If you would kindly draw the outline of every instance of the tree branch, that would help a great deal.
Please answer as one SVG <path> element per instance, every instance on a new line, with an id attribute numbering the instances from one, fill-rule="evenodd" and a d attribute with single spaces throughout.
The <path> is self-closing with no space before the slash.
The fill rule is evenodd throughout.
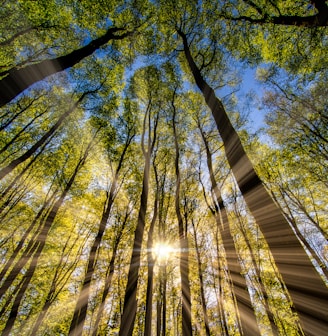
<path id="1" fill-rule="evenodd" d="M 120 40 L 134 33 L 130 31 L 127 31 L 123 28 L 112 27 L 102 36 L 92 41 L 85 46 L 73 51 L 66 55 L 51 59 L 47 59 L 37 63 L 28 65 L 23 68 L 17 68 L 15 67 L 9 70 L 7 76 L 0 80 L 0 107 L 4 106 L 22 92 L 34 84 L 42 80 L 51 75 L 69 68 L 75 65 L 111 40 Z"/>
<path id="2" fill-rule="evenodd" d="M 262 17 L 260 18 L 255 18 L 248 16 L 243 15 L 236 17 L 224 14 L 221 15 L 221 18 L 228 20 L 237 21 L 245 21 L 256 24 L 266 24 L 270 23 L 278 25 L 294 26 L 301 27 L 311 28 L 316 27 L 328 27 L 328 6 L 324 0 L 320 0 L 312 1 L 313 6 L 314 5 L 318 12 L 317 14 L 309 16 L 285 15 L 280 14 L 279 8 L 275 7 L 279 14 L 278 16 L 271 16 L 264 12 L 262 8 L 250 0 L 245 0 L 243 1 L 256 10 Z"/>

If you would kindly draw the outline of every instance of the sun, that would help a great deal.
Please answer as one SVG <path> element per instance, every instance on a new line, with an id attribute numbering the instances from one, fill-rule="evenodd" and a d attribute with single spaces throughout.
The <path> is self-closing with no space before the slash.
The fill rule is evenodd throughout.
<path id="1" fill-rule="evenodd" d="M 158 261 L 160 263 L 166 262 L 170 256 L 175 250 L 172 246 L 164 242 L 160 242 L 156 243 L 153 249 L 153 252 L 154 256 Z"/>

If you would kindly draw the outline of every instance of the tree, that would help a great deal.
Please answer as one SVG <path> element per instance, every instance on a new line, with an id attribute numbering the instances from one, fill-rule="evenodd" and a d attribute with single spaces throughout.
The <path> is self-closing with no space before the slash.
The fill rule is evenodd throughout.
<path id="1" fill-rule="evenodd" d="M 84 46 L 77 48 L 71 52 L 54 58 L 45 59 L 35 62 L 28 62 L 29 64 L 22 67 L 21 66 L 13 67 L 1 73 L 2 79 L 0 79 L 0 107 L 5 105 L 33 84 L 40 81 L 49 76 L 74 66 L 75 65 L 85 58 L 91 55 L 101 47 L 105 45 L 110 41 L 121 40 L 132 34 L 140 23 L 137 18 L 133 18 L 127 6 L 127 10 L 125 13 L 128 22 L 122 23 L 122 27 L 113 26 L 107 27 L 106 31 L 100 37 L 96 37 Z M 138 13 L 139 4 L 135 3 L 134 15 L 140 19 L 140 13 Z M 81 6 L 77 6 L 77 11 L 81 11 L 86 10 L 87 5 L 82 4 Z M 130 30 L 125 27 L 126 23 L 135 24 L 136 26 Z M 117 1 L 116 6 L 120 7 L 120 1 Z M 101 19 L 105 19 L 103 14 Z M 117 10 L 114 5 L 114 11 Z M 92 8 L 88 8 L 88 10 L 93 10 Z M 80 29 L 84 28 L 82 25 Z M 85 13 L 86 15 L 91 13 Z"/>
<path id="2" fill-rule="evenodd" d="M 8 165 L 0 170 L 0 179 L 2 179 L 14 169 L 19 165 L 30 158 L 43 144 L 47 142 L 47 141 L 56 131 L 62 124 L 67 117 L 76 109 L 78 105 L 88 93 L 84 93 L 68 110 L 63 113 L 57 121 L 39 140 L 29 149 L 23 154 L 19 157 L 10 162 Z"/>
<path id="3" fill-rule="evenodd" d="M 152 313 L 152 307 L 153 299 L 152 301 L 153 291 L 154 265 L 156 260 L 153 255 L 154 239 L 154 232 L 155 226 L 157 219 L 158 214 L 159 192 L 159 181 L 157 169 L 155 161 L 156 155 L 154 155 L 153 166 L 156 184 L 153 215 L 148 233 L 147 244 L 147 259 L 148 263 L 147 285 L 146 301 L 145 324 L 144 335 L 151 335 Z"/>
<path id="4" fill-rule="evenodd" d="M 77 252 L 74 257 L 74 245 L 78 242 L 79 236 L 72 238 L 72 234 L 70 234 L 63 247 L 61 251 L 60 259 L 59 263 L 55 269 L 55 274 L 52 280 L 49 292 L 47 293 L 42 309 L 37 318 L 32 329 L 31 333 L 36 334 L 40 328 L 43 321 L 46 317 L 51 306 L 58 297 L 65 286 L 68 282 L 70 277 L 75 269 L 79 260 L 81 257 L 82 251 L 86 244 L 85 244 L 90 235 L 90 230 L 85 236 L 83 243 L 79 247 Z M 70 244 L 71 239 L 74 241 Z"/>
<path id="5" fill-rule="evenodd" d="M 81 60 L 90 55 L 101 46 L 111 40 L 117 40 L 122 39 L 129 35 L 123 28 L 115 28 L 117 27 L 108 29 L 106 34 L 91 42 L 87 45 L 64 56 L 61 56 L 57 58 L 48 60 L 44 60 L 36 64 L 32 64 L 20 69 L 13 69 L 9 70 L 7 75 L 2 79 L 0 81 L 1 98 L 0 103 L 0 107 L 5 105 L 30 86 L 35 83 L 51 75 L 71 67 L 80 62 Z M 123 30 L 124 32 L 118 35 L 114 34 Z"/>
<path id="6" fill-rule="evenodd" d="M 212 199 L 213 207 L 208 204 L 210 211 L 214 216 L 217 223 L 218 230 L 220 231 L 227 261 L 229 277 L 231 277 L 233 295 L 236 297 L 237 315 L 239 313 L 242 332 L 246 334 L 260 334 L 257 323 L 250 296 L 247 290 L 246 278 L 241 273 L 241 269 L 236 250 L 230 226 L 226 208 L 224 204 L 218 184 L 215 177 L 212 161 L 212 155 L 207 138 L 201 124 L 199 117 L 198 118 L 197 123 L 206 152 L 206 162 L 208 171 L 210 176 L 212 195 Z"/>
<path id="7" fill-rule="evenodd" d="M 13 305 L 10 310 L 9 317 L 3 331 L 3 335 L 9 335 L 14 324 L 22 298 L 33 276 L 41 253 L 44 247 L 48 233 L 51 228 L 59 210 L 73 183 L 79 171 L 85 163 L 86 160 L 90 152 L 93 141 L 91 141 L 83 154 L 80 158 L 68 182 L 60 196 L 53 205 L 48 214 L 44 219 L 44 223 L 37 235 L 35 242 L 28 255 L 21 258 L 21 262 L 18 269 L 14 266 L 14 274 L 8 276 L 9 280 L 16 277 L 23 266 L 25 265 L 29 258 L 32 258 L 31 263 L 27 270 L 25 275 L 22 280 L 15 297 Z M 5 281 L 6 288 L 10 287 Z"/>
<path id="8" fill-rule="evenodd" d="M 124 305 L 120 330 L 120 335 L 132 335 L 137 307 L 137 303 L 136 299 L 138 279 L 138 274 L 140 266 L 140 257 L 142 245 L 144 229 L 146 221 L 146 215 L 148 199 L 151 158 L 156 143 L 157 133 L 157 129 L 159 118 L 159 113 L 154 94 L 153 89 L 159 90 L 159 84 L 158 79 L 159 74 L 157 69 L 153 67 L 145 68 L 145 93 L 146 95 L 144 103 L 146 108 L 143 120 L 143 126 L 141 140 L 141 145 L 143 156 L 145 161 L 142 184 L 142 192 L 140 198 L 140 205 L 137 225 L 135 231 L 134 241 L 126 289 L 124 301 Z M 152 119 L 151 116 L 153 112 L 155 114 Z"/>
<path id="9" fill-rule="evenodd" d="M 325 75 L 319 77 L 308 83 L 306 88 L 293 77 L 287 76 L 283 80 L 294 84 L 295 88 L 287 84 L 283 87 L 282 83 L 277 83 L 276 77 L 279 72 L 273 68 L 266 71 L 261 68 L 258 72 L 259 78 L 267 83 L 268 89 L 263 99 L 263 107 L 269 110 L 265 118 L 265 121 L 268 127 L 266 131 L 275 142 L 278 145 L 286 150 L 296 152 L 300 157 L 299 162 L 306 163 L 303 167 L 308 169 L 308 174 L 317 182 L 327 184 L 326 178 L 327 174 L 325 162 L 328 157 L 328 144 L 327 140 L 328 136 L 327 131 L 328 121 L 325 109 L 324 96 L 328 93 L 324 83 L 327 80 Z M 296 165 L 298 159 L 294 159 Z"/>
<path id="10" fill-rule="evenodd" d="M 178 28 L 177 32 L 181 38 L 183 42 L 185 56 L 196 83 L 202 93 L 207 104 L 211 110 L 217 126 L 220 135 L 224 143 L 227 159 L 248 207 L 258 223 L 267 240 L 274 257 L 277 265 L 289 291 L 305 332 L 311 334 L 315 329 L 318 332 L 324 328 L 325 322 L 324 313 L 319 309 L 309 312 L 308 305 L 312 302 L 314 306 L 327 295 L 327 290 L 325 285 L 307 256 L 306 253 L 286 220 L 264 187 L 253 167 L 244 150 L 239 137 L 232 125 L 226 113 L 222 103 L 216 96 L 212 88 L 206 83 L 192 57 L 186 35 Z M 299 287 L 299 273 L 306 269 L 306 277 L 303 278 L 303 284 L 307 283 L 308 292 L 304 294 L 304 289 Z M 285 262 L 288 255 L 293 255 L 295 260 L 294 271 L 292 266 L 287 266 Z M 266 208 L 266 213 L 270 213 L 269 219 L 261 209 Z M 285 232 L 283 242 L 281 236 L 281 232 Z M 271 228 L 274 221 L 275 229 Z M 276 245 L 279 241 L 279 247 Z"/>
<path id="11" fill-rule="evenodd" d="M 192 221 L 191 219 L 193 231 L 195 244 L 197 258 L 198 274 L 200 285 L 201 298 L 201 302 L 203 313 L 205 326 L 206 334 L 208 336 L 210 336 L 210 331 L 208 315 L 206 305 L 204 286 L 203 274 L 201 260 L 201 255 L 199 243 L 197 235 L 197 232 L 195 224 L 193 218 Z"/>
<path id="12" fill-rule="evenodd" d="M 178 135 L 176 127 L 177 110 L 175 104 L 176 88 L 175 90 L 171 102 L 173 114 L 172 119 L 175 149 L 175 169 L 176 181 L 175 204 L 175 209 L 178 222 L 180 250 L 180 266 L 181 288 L 182 312 L 182 335 L 186 336 L 192 334 L 191 313 L 191 300 L 189 276 L 189 257 L 188 228 L 188 221 L 184 223 L 180 208 L 180 190 L 181 178 L 179 165 L 180 153 Z"/>
<path id="13" fill-rule="evenodd" d="M 327 196 L 327 112 L 325 107 L 327 51 L 327 1 L 281 1 L 237 0 L 228 2 L 208 0 L 150 1 L 103 0 L 98 2 L 87 0 L 0 0 L 0 329 L 3 334 L 100 335 L 221 335 L 298 334 L 317 335 L 327 328 Z M 248 101 L 248 81 L 256 66 L 259 80 L 256 86 L 267 125 L 256 134 L 249 133 L 247 109 L 256 119 L 254 102 Z"/>
<path id="14" fill-rule="evenodd" d="M 230 12 L 232 8 L 227 7 L 227 12 L 222 12 L 222 18 L 235 21 L 246 21 L 255 24 L 271 24 L 304 27 L 313 27 L 328 26 L 328 8 L 325 2 L 320 0 L 314 1 L 304 1 L 300 4 L 287 4 L 287 6 L 281 2 L 276 2 L 276 3 L 269 1 L 268 6 L 263 7 L 255 1 L 249 0 L 242 0 L 246 8 L 244 8 L 239 12 L 240 16 L 232 15 Z M 282 14 L 284 10 L 294 14 Z M 248 14 L 243 14 L 243 10 L 247 13 Z M 306 6 L 306 11 L 304 10 L 304 6 Z"/>
<path id="15" fill-rule="evenodd" d="M 98 331 L 100 320 L 104 312 L 106 298 L 107 298 L 112 281 L 116 259 L 118 252 L 118 247 L 120 243 L 129 217 L 131 213 L 131 211 L 128 205 L 126 212 L 122 221 L 121 225 L 119 226 L 117 234 L 113 243 L 112 254 L 107 272 L 106 273 L 105 286 L 103 292 L 99 309 L 97 314 L 96 321 L 94 327 L 93 335 L 96 335 Z"/>
<path id="16" fill-rule="evenodd" d="M 111 212 L 112 207 L 118 192 L 119 178 L 128 149 L 135 135 L 134 126 L 130 124 L 127 120 L 125 124 L 123 124 L 125 134 L 125 140 L 120 154 L 117 158 L 117 165 L 110 186 L 109 190 L 106 191 L 106 198 L 103 206 L 103 210 L 97 232 L 93 243 L 91 247 L 87 268 L 78 300 L 76 306 L 70 328 L 70 334 L 74 335 L 78 335 L 82 334 L 84 322 L 86 318 L 91 281 L 95 270 L 97 257 L 99 253 L 99 250 Z M 110 123 L 106 124 L 106 120 L 96 120 L 95 123 L 99 124 L 101 128 L 106 127 L 105 134 L 102 134 L 102 139 L 108 147 L 112 146 L 112 140 L 113 136 L 110 131 Z M 120 241 L 120 234 L 114 244 L 117 247 Z M 114 249 L 113 254 L 114 258 L 112 262 L 114 264 L 116 251 Z M 104 292 L 109 291 L 106 288 Z M 110 269 L 110 273 L 114 272 Z"/>

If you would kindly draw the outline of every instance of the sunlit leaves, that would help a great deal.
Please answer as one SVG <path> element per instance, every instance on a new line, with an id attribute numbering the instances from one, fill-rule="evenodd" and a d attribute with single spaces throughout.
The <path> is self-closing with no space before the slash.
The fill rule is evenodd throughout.
<path id="1" fill-rule="evenodd" d="M 1 72 L 17 64 L 23 64 L 41 58 L 45 55 L 49 56 L 49 52 L 46 48 L 53 48 L 52 53 L 61 48 L 64 36 L 70 29 L 72 18 L 69 8 L 64 5 L 60 5 L 55 1 L 26 1 L 8 2 L 6 1 L 0 12 L 2 18 L 1 22 L 2 38 L 0 42 L 2 45 L 0 49 L 0 58 Z M 70 46 L 67 40 L 65 47 Z M 29 44 L 25 44 L 26 40 L 28 40 Z"/>
<path id="2" fill-rule="evenodd" d="M 150 228 L 156 192 L 159 196 L 154 239 L 169 242 L 175 246 L 179 239 L 175 201 L 176 184 L 173 117 L 176 121 L 181 186 L 179 207 L 183 216 L 183 224 L 189 241 L 192 320 L 199 335 L 205 332 L 202 317 L 198 260 L 203 278 L 211 330 L 213 334 L 223 334 L 224 322 L 230 335 L 238 333 L 237 316 L 219 229 L 211 212 L 218 211 L 207 169 L 205 139 L 212 157 L 214 174 L 232 222 L 232 231 L 259 323 L 264 333 L 270 333 L 267 304 L 281 333 L 297 334 L 297 320 L 289 308 L 290 302 L 283 288 L 265 240 L 241 199 L 230 175 L 220 138 L 202 96 L 196 90 L 181 48 L 182 44 L 176 30 L 181 28 L 187 36 L 192 55 L 203 76 L 215 89 L 216 94 L 224 96 L 223 102 L 231 120 L 257 165 L 256 169 L 289 220 L 293 220 L 318 257 L 319 265 L 323 265 L 328 251 L 322 239 L 327 229 L 326 199 L 327 175 L 327 137 L 326 78 L 318 75 L 327 65 L 325 27 L 309 28 L 304 26 L 276 24 L 273 18 L 287 16 L 310 17 L 318 11 L 306 1 L 134 1 L 21 0 L 4 2 L 0 12 L 0 77 L 11 67 L 21 67 L 39 60 L 67 54 L 105 33 L 112 26 L 121 27 L 133 33 L 123 40 L 107 43 L 68 70 L 41 82 L 1 109 L 0 162 L 3 166 L 19 156 L 39 140 L 78 97 L 88 92 L 85 98 L 45 144 L 1 182 L 0 224 L 1 261 L 8 262 L 24 237 L 28 233 L 14 261 L 18 260 L 40 229 L 40 225 L 67 184 L 89 143 L 92 147 L 67 194 L 46 237 L 46 242 L 30 285 L 26 290 L 13 333 L 20 329 L 29 334 L 49 295 L 51 304 L 38 332 L 48 334 L 68 334 L 76 300 L 84 278 L 90 251 L 122 153 L 127 148 L 115 192 L 115 200 L 96 254 L 92 256 L 94 265 L 89 304 L 85 322 L 85 333 L 94 326 L 116 241 L 121 231 L 111 283 L 98 331 L 103 335 L 119 331 L 126 282 L 143 181 L 143 141 L 145 150 L 154 139 L 149 174 L 149 192 L 148 207 L 144 208 L 145 232 Z M 264 61 L 276 66 L 266 65 L 257 72 L 263 83 L 273 85 L 264 96 L 267 130 L 275 144 L 263 145 L 262 140 L 249 136 L 245 128 L 244 106 L 239 106 L 230 90 L 249 85 L 238 78 L 238 70 L 249 64 L 256 66 Z M 178 253 L 175 249 L 168 257 L 160 256 L 155 263 L 154 304 L 163 307 L 166 298 L 166 317 L 153 311 L 153 324 L 167 322 L 167 332 L 174 336 L 181 331 L 181 303 Z M 146 282 L 147 278 L 145 239 L 141 244 L 141 266 L 138 281 L 137 331 L 143 332 Z M 283 78 L 277 66 L 306 76 L 291 79 Z M 8 299 L 18 280 L 4 296 Z M 200 256 L 195 252 L 198 237 Z M 1 324 L 5 323 L 7 315 L 3 314 Z"/>

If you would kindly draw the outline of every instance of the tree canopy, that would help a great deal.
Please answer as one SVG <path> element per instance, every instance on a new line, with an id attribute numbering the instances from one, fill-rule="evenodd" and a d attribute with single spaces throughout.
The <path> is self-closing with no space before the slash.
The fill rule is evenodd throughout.
<path id="1" fill-rule="evenodd" d="M 0 334 L 5 335 L 184 335 L 321 335 L 328 327 L 328 255 L 327 168 L 328 154 L 327 63 L 328 6 L 326 1 L 234 0 L 226 1 L 198 0 L 105 0 L 99 1 L 79 0 L 1 0 L 0 12 Z M 255 133 L 251 129 L 251 119 L 262 119 Z"/>

